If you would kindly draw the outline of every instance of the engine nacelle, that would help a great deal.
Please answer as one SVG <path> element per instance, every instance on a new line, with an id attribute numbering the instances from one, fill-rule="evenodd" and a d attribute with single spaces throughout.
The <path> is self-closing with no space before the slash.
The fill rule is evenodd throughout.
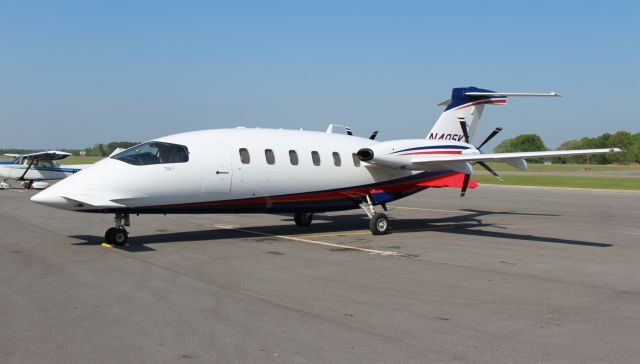
<path id="1" fill-rule="evenodd" d="M 356 154 L 359 159 L 364 162 L 368 162 L 374 158 L 374 153 L 372 149 L 368 148 L 363 148 L 359 150 Z"/>

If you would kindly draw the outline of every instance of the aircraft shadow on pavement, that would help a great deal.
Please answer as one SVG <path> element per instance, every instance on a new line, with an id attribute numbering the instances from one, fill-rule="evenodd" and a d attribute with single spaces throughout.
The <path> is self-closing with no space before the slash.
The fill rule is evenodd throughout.
<path id="1" fill-rule="evenodd" d="M 149 245 L 161 243 L 170 243 L 243 239 L 249 239 L 260 242 L 271 242 L 280 240 L 276 235 L 290 236 L 314 234 L 337 234 L 368 227 L 369 220 L 365 215 L 316 215 L 313 221 L 318 222 L 302 229 L 292 224 L 282 225 L 256 226 L 243 226 L 238 228 L 248 231 L 220 228 L 182 232 L 141 235 L 131 235 L 130 244 L 122 249 L 133 252 L 155 251 Z M 585 241 L 499 231 L 494 229 L 506 229 L 497 224 L 483 222 L 481 217 L 492 215 L 512 215 L 553 217 L 559 215 L 547 214 L 537 214 L 513 212 L 502 212 L 475 210 L 465 210 L 466 214 L 438 218 L 400 219 L 392 219 L 392 234 L 402 234 L 420 232 L 432 232 L 501 239 L 527 241 L 541 243 L 561 244 L 603 248 L 613 246 L 613 244 L 598 242 Z M 73 245 L 84 246 L 99 245 L 104 242 L 104 237 L 92 235 L 76 235 L 71 237 L 82 241 Z M 293 220 L 290 216 L 284 215 L 283 221 L 289 222 Z"/>

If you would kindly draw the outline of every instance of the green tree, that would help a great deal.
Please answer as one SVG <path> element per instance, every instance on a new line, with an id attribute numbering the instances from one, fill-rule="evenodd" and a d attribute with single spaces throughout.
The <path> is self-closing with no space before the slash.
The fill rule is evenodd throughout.
<path id="1" fill-rule="evenodd" d="M 587 156 L 576 156 L 562 157 L 555 159 L 559 163 L 590 164 L 604 164 L 617 163 L 621 164 L 636 163 L 640 161 L 640 133 L 632 134 L 626 131 L 619 131 L 613 134 L 606 133 L 593 138 L 585 137 L 578 140 L 570 140 L 563 143 L 557 148 L 558 150 L 579 149 L 606 148 L 623 148 L 623 153 L 607 154 L 602 154 Z"/>
<path id="2" fill-rule="evenodd" d="M 541 138 L 541 137 L 536 134 L 523 134 L 512 138 L 503 140 L 499 145 L 494 148 L 494 152 L 499 153 L 519 152 L 538 151 L 543 151 L 548 150 Z M 533 163 L 541 163 L 543 159 L 530 159 L 529 161 Z"/>

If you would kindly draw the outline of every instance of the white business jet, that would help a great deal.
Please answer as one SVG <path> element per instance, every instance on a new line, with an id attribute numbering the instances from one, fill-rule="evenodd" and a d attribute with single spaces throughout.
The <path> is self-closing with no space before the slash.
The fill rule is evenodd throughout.
<path id="1" fill-rule="evenodd" d="M 11 187 L 6 181 L 10 179 L 22 182 L 23 187 L 28 188 L 43 189 L 49 187 L 49 183 L 42 181 L 59 180 L 74 174 L 88 165 L 69 165 L 61 166 L 57 161 L 68 157 L 72 154 L 59 151 L 44 151 L 30 154 L 6 154 L 6 156 L 12 157 L 12 160 L 0 162 L 0 179 L 3 179 L 0 183 L 0 189 L 7 189 Z"/>
<path id="2" fill-rule="evenodd" d="M 524 170 L 528 158 L 619 152 L 617 148 L 513 153 L 484 153 L 479 149 L 502 129 L 497 128 L 477 147 L 470 144 L 485 104 L 506 104 L 506 98 L 512 96 L 558 96 L 558 93 L 506 93 L 469 87 L 453 89 L 452 98 L 440 104 L 447 107 L 425 139 L 408 139 L 379 142 L 373 139 L 332 133 L 332 125 L 326 132 L 243 128 L 207 130 L 171 135 L 140 144 L 103 160 L 56 184 L 32 197 L 33 201 L 49 206 L 72 211 L 115 214 L 115 226 L 106 231 L 105 238 L 110 244 L 121 245 L 127 243 L 128 233 L 124 228 L 130 225 L 130 214 L 271 213 L 293 213 L 297 226 L 309 226 L 314 213 L 362 208 L 370 219 L 370 229 L 373 234 L 386 234 L 389 230 L 389 221 L 384 213 L 375 211 L 378 205 L 386 211 L 386 204 L 428 188 L 452 187 L 461 188 L 463 197 L 468 189 L 478 186 L 470 179 L 473 164 L 477 164 L 499 177 L 485 162 L 500 161 Z"/>

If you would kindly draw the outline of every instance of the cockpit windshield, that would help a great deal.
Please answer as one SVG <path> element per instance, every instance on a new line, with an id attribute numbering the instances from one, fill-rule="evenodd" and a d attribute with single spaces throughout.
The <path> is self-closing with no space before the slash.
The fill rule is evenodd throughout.
<path id="1" fill-rule="evenodd" d="M 184 163 L 189 161 L 189 153 L 186 146 L 162 142 L 157 142 L 153 141 L 151 142 L 143 143 L 126 150 L 112 157 L 112 158 L 134 165 L 148 165 L 174 163 Z"/>

